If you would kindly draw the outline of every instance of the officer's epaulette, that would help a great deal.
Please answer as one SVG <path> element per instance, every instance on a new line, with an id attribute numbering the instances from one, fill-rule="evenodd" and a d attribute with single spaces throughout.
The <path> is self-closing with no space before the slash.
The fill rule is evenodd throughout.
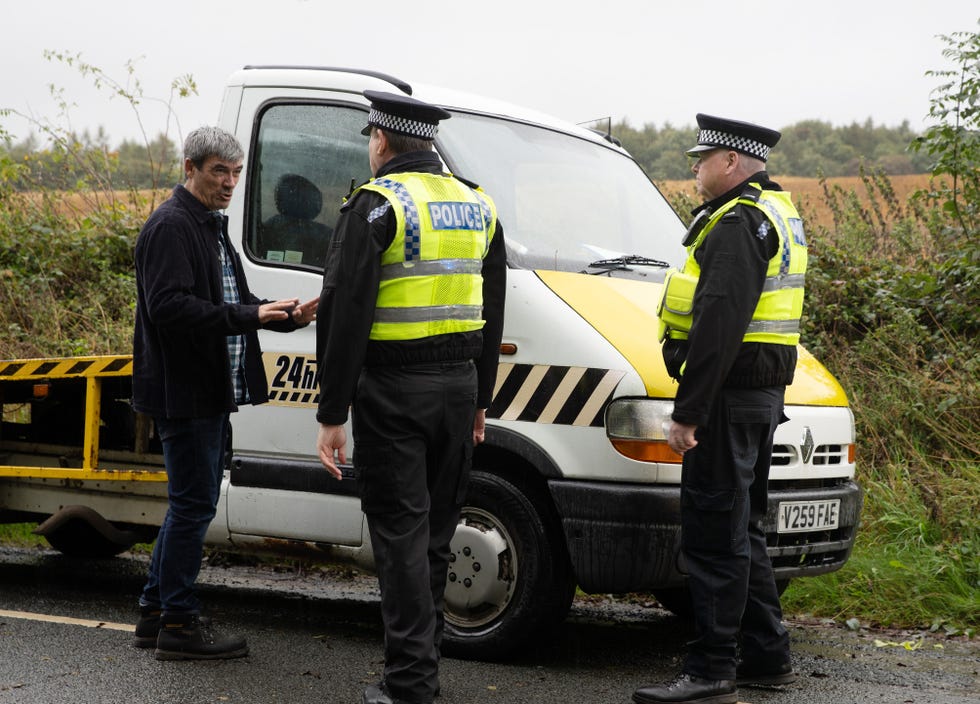
<path id="1" fill-rule="evenodd" d="M 744 188 L 739 197 L 739 201 L 749 201 L 753 203 L 758 203 L 763 190 L 754 184 L 747 184 Z M 723 215 L 721 220 L 730 222 L 739 220 L 740 218 L 738 205 L 737 205 Z"/>
<path id="2" fill-rule="evenodd" d="M 762 193 L 762 189 L 755 184 L 750 183 L 746 185 L 739 198 L 752 201 L 754 203 L 758 202 Z"/>
<path id="3" fill-rule="evenodd" d="M 452 173 L 454 178 L 471 188 L 476 189 L 480 188 L 478 184 L 470 180 Z"/>
<path id="4" fill-rule="evenodd" d="M 350 199 L 354 192 L 362 186 L 370 182 L 370 179 L 363 181 L 359 184 L 356 183 L 356 179 L 352 178 L 350 184 L 348 192 L 343 198 L 343 202 L 346 203 Z"/>
<path id="5" fill-rule="evenodd" d="M 350 187 L 348 193 L 342 197 L 341 206 L 342 211 L 348 208 L 351 203 L 351 199 L 355 192 L 363 186 L 371 182 L 374 179 L 369 179 L 357 184 L 355 179 L 351 178 Z"/>

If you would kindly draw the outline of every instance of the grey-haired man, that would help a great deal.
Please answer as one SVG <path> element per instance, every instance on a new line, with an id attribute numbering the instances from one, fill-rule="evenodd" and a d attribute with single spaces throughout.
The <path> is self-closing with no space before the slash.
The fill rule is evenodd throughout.
<path id="1" fill-rule="evenodd" d="M 202 618 L 194 586 L 200 568 L 205 533 L 215 514 L 223 473 L 230 414 L 242 404 L 266 402 L 267 385 L 256 332 L 260 327 L 289 332 L 314 320 L 318 299 L 301 304 L 298 299 L 262 301 L 250 292 L 240 260 L 228 237 L 228 218 L 221 211 L 228 207 L 242 171 L 244 152 L 234 136 L 218 127 L 203 127 L 189 133 L 184 145 L 185 182 L 147 220 L 136 243 L 137 309 L 134 336 L 133 409 L 152 416 L 161 441 L 168 478 L 168 509 L 152 553 L 148 578 L 139 601 L 141 614 L 136 628 L 134 645 L 143 648 L 155 647 L 155 658 L 165 660 L 237 658 L 249 652 L 244 637 L 219 635 L 211 629 L 209 619 Z"/>

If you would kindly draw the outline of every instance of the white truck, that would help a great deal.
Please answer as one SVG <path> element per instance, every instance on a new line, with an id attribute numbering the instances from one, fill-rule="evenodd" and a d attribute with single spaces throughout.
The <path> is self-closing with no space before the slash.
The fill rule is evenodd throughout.
<path id="1" fill-rule="evenodd" d="M 446 654 L 492 659 L 546 634 L 564 619 L 577 587 L 587 593 L 653 592 L 666 607 L 682 613 L 686 605 L 685 568 L 679 553 L 679 457 L 670 451 L 661 432 L 676 390 L 662 363 L 655 313 L 666 269 L 683 261 L 683 223 L 637 163 L 610 137 L 515 106 L 365 71 L 333 68 L 256 66 L 237 71 L 228 81 L 217 123 L 237 135 L 246 150 L 245 175 L 229 208 L 230 230 L 253 290 L 270 299 L 319 295 L 323 252 L 345 193 L 370 176 L 363 127 L 368 109 L 364 89 L 403 91 L 451 111 L 434 145 L 448 170 L 481 185 L 495 199 L 507 238 L 508 284 L 504 339 L 485 443 L 476 449 L 471 486 L 455 537 L 446 598 Z M 63 552 L 106 557 L 153 538 L 165 510 L 165 473 L 151 421 L 131 412 L 129 356 L 0 361 L 0 522 L 39 522 L 38 531 Z M 208 543 L 225 549 L 311 555 L 322 560 L 346 559 L 370 569 L 373 555 L 354 485 L 358 449 L 349 447 L 343 482 L 330 480 L 315 456 L 316 361 L 313 326 L 289 335 L 262 335 L 271 402 L 234 413 L 232 449 Z M 854 543 L 863 497 L 855 478 L 855 432 L 844 391 L 822 365 L 802 348 L 795 382 L 787 391 L 787 421 L 777 431 L 766 523 L 769 550 L 779 582 L 836 570 L 846 562 Z"/>

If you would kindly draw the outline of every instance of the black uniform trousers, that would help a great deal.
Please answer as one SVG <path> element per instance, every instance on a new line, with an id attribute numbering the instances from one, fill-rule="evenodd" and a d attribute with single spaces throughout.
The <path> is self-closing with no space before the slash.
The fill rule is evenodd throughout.
<path id="1" fill-rule="evenodd" d="M 363 508 L 367 518 L 381 592 L 381 608 L 385 634 L 385 684 L 392 697 L 408 702 L 431 703 L 438 688 L 439 647 L 443 628 L 443 609 L 451 540 L 456 528 L 467 485 L 472 458 L 472 437 L 477 391 L 477 377 L 474 364 L 469 361 L 367 368 L 360 374 L 353 407 L 354 465 Z"/>
<path id="2" fill-rule="evenodd" d="M 781 622 L 782 614 L 762 524 L 767 508 L 767 486 L 775 429 L 785 418 L 783 411 L 785 386 L 757 389 L 723 389 L 711 411 L 709 422 L 696 430 L 697 445 L 683 455 L 681 497 L 682 551 L 688 573 L 696 631 L 683 669 L 686 674 L 713 679 L 735 679 L 736 658 L 766 670 L 776 670 L 790 659 L 788 634 Z"/>

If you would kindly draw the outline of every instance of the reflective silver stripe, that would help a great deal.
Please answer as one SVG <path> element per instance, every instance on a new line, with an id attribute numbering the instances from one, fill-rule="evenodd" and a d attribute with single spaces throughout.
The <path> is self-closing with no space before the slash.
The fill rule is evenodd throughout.
<path id="1" fill-rule="evenodd" d="M 391 263 L 382 267 L 381 276 L 382 281 L 415 276 L 454 275 L 465 274 L 473 275 L 482 273 L 482 260 L 474 259 L 445 259 L 441 260 L 434 260 Z"/>
<path id="2" fill-rule="evenodd" d="M 786 274 L 767 278 L 764 285 L 763 292 L 794 288 L 803 288 L 805 283 L 805 274 Z"/>
<path id="3" fill-rule="evenodd" d="M 800 328 L 800 322 L 797 318 L 796 320 L 776 321 L 759 320 L 750 322 L 746 330 L 746 334 L 759 333 L 794 334 L 799 332 Z"/>
<path id="4" fill-rule="evenodd" d="M 757 205 L 764 209 L 769 215 L 770 221 L 774 223 L 780 232 L 781 244 L 780 275 L 788 275 L 790 260 L 790 239 L 792 234 L 788 227 L 788 225 L 776 207 L 764 198 L 760 198 Z"/>
<path id="5" fill-rule="evenodd" d="M 443 306 L 406 307 L 390 308 L 376 308 L 374 319 L 376 323 L 409 323 L 428 322 L 446 320 L 482 320 L 482 306 L 476 305 L 449 305 Z"/>
<path id="6" fill-rule="evenodd" d="M 484 221 L 484 229 L 485 243 L 483 255 L 485 257 L 489 250 L 490 240 L 494 233 L 490 227 L 493 220 L 493 213 L 486 199 L 483 194 L 476 190 L 471 188 L 472 193 L 477 197 L 480 203 Z"/>
<path id="7" fill-rule="evenodd" d="M 373 181 L 374 185 L 388 190 L 394 195 L 402 207 L 404 216 L 405 239 L 404 244 L 404 259 L 410 261 L 419 259 L 421 255 L 421 222 L 418 208 L 407 187 L 401 182 L 387 178 L 380 178 Z"/>

